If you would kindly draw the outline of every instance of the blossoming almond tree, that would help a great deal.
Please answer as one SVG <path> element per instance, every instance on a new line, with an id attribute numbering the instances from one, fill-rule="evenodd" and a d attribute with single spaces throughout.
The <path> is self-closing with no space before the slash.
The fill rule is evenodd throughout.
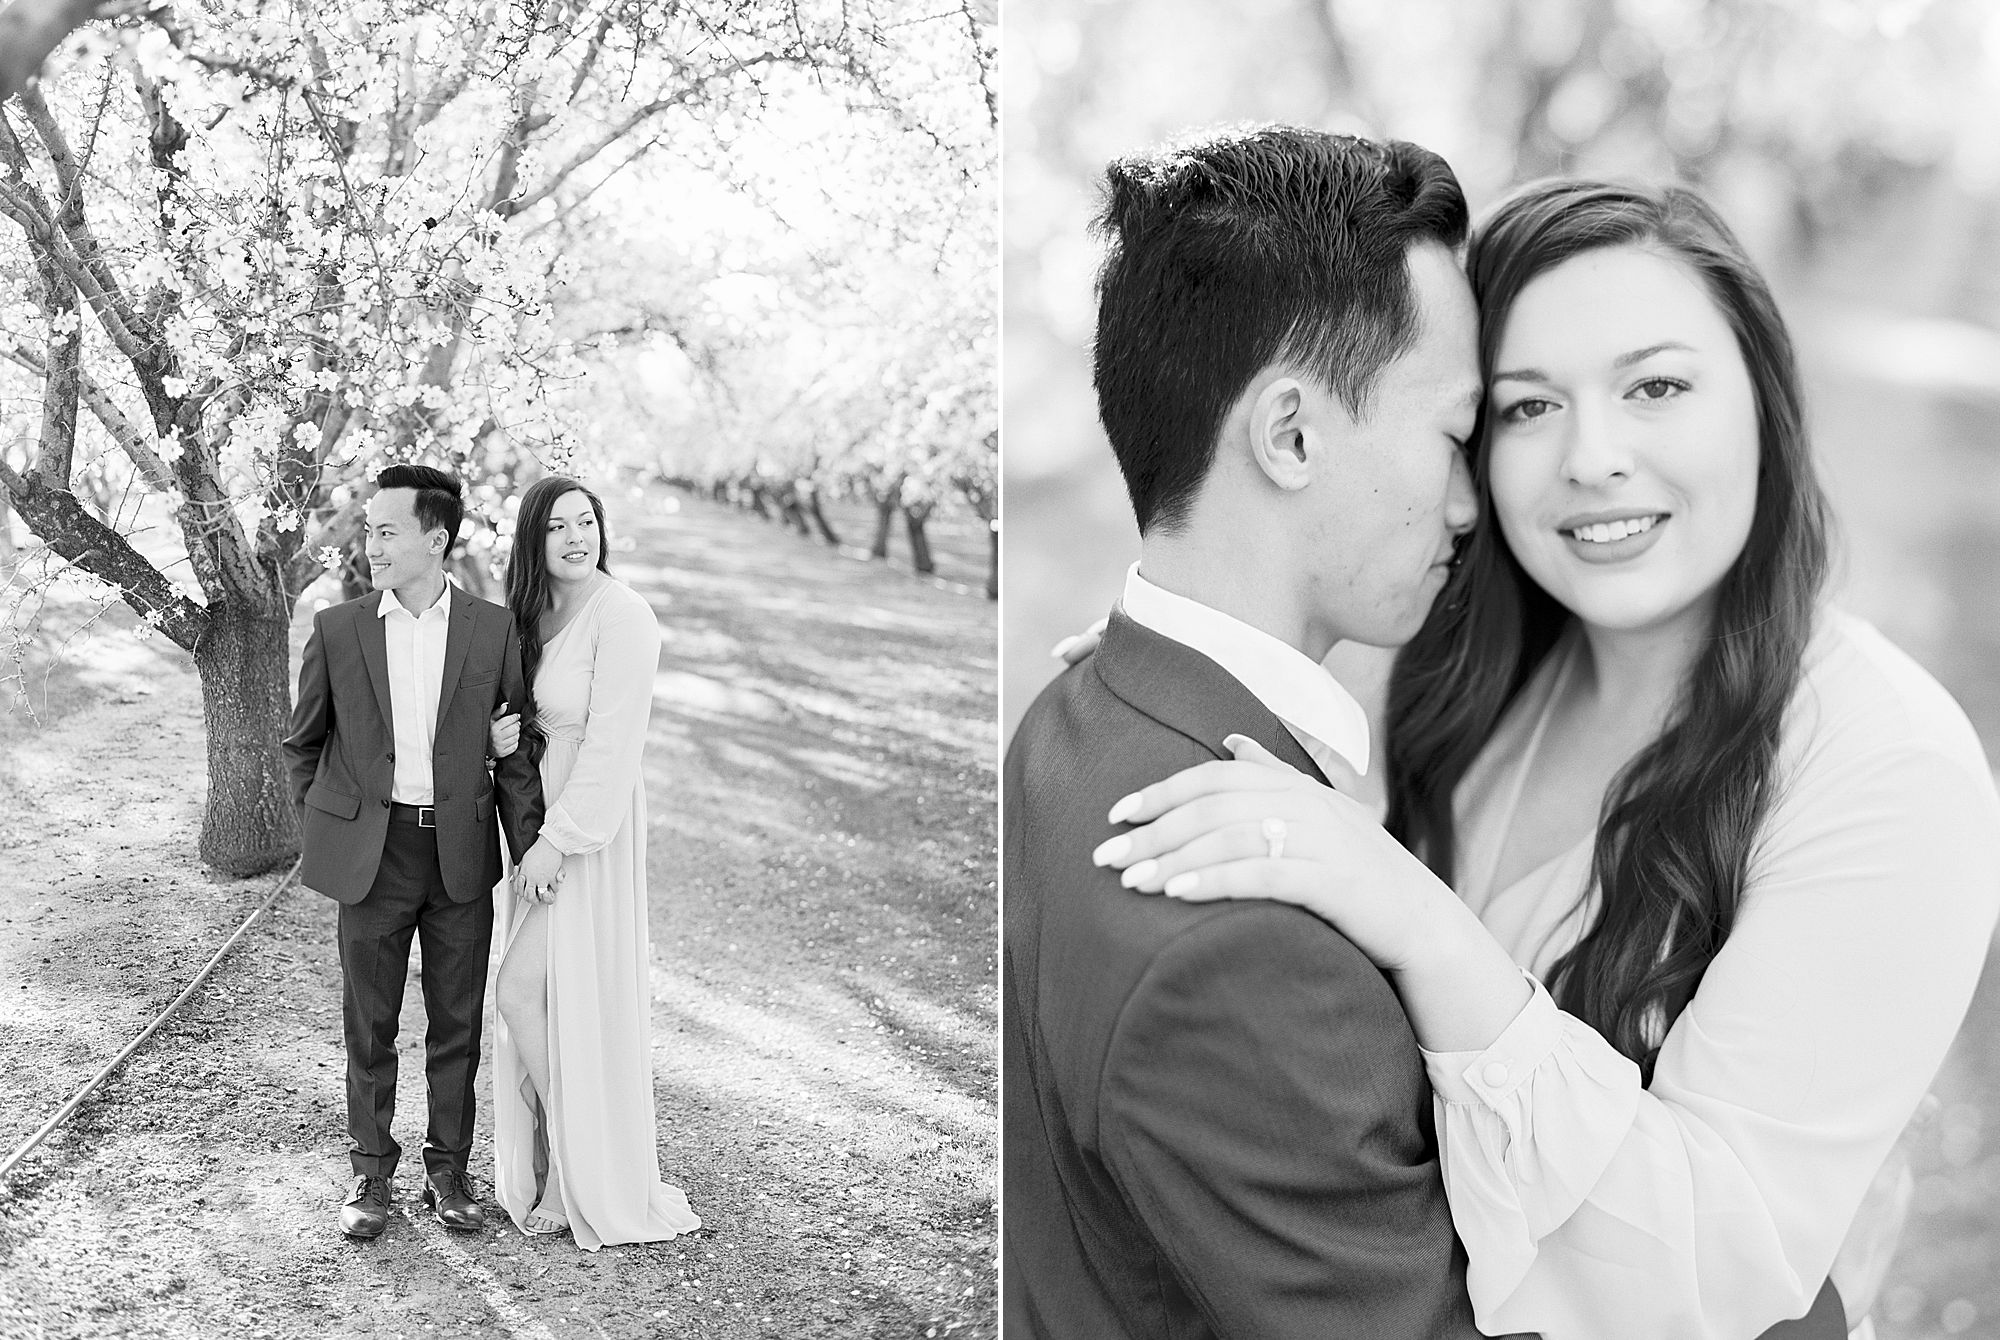
<path id="1" fill-rule="evenodd" d="M 192 655 L 204 692 L 209 787 L 200 854 L 230 874 L 266 870 L 297 851 L 279 747 L 289 710 L 288 623 L 295 599 L 354 542 L 364 481 L 392 458 L 447 461 L 473 482 L 475 502 L 494 512 L 519 473 L 566 466 L 581 446 L 574 391 L 587 369 L 555 320 L 563 283 L 581 264 L 556 245 L 623 168 L 670 153 L 718 153 L 788 79 L 842 88 L 856 106 L 889 106 L 921 128 L 922 110 L 900 106 L 891 74 L 911 40 L 942 20 L 902 0 L 752 1 L 695 9 L 659 0 L 585 0 L 498 5 L 486 0 L 364 0 L 344 6 L 195 0 L 153 4 L 83 30 L 0 115 L 0 347 L 0 396 L 40 400 L 32 451 L 0 465 L 6 497 L 41 542 Z"/>
<path id="2" fill-rule="evenodd" d="M 993 521 L 997 450 L 994 119 L 983 73 L 991 56 L 989 19 L 967 12 L 963 29 L 941 24 L 898 73 L 934 72 L 887 105 L 848 118 L 875 131 L 821 139 L 810 127 L 827 122 L 824 91 L 806 87 L 768 108 L 766 132 L 788 124 L 811 148 L 791 157 L 782 181 L 734 175 L 731 199 L 689 202 L 699 212 L 732 211 L 729 228 L 694 237 L 671 209 L 653 223 L 651 237 L 621 236 L 618 250 L 647 256 L 643 281 L 596 294 L 589 308 L 600 328 L 669 345 L 682 357 L 675 374 L 692 392 L 661 396 L 656 361 L 625 358 L 622 379 L 628 399 L 654 402 L 653 421 L 637 434 L 655 446 L 659 468 L 682 483 L 727 497 L 833 544 L 839 541 L 819 506 L 821 496 L 848 493 L 869 497 L 878 511 L 873 553 L 884 556 L 893 520 L 903 517 L 918 570 L 929 571 L 925 520 L 935 507 L 968 505 Z M 912 108 L 921 108 L 923 134 L 895 133 Z"/>

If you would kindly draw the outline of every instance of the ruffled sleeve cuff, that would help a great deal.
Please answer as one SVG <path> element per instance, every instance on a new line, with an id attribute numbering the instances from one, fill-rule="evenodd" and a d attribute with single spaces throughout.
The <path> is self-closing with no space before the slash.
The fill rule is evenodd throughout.
<path id="1" fill-rule="evenodd" d="M 540 832 L 542 837 L 564 855 L 588 854 L 601 848 L 609 842 L 611 835 L 600 836 L 583 830 L 559 802 L 547 809 Z"/>
<path id="2" fill-rule="evenodd" d="M 1437 1102 L 1440 1151 L 1453 1217 L 1474 1266 L 1474 1297 L 1505 1297 L 1531 1265 L 1540 1239 L 1569 1219 L 1592 1189 L 1633 1126 L 1642 1090 L 1638 1068 L 1587 1025 L 1557 1008 L 1543 985 L 1530 976 L 1534 994 L 1494 1044 L 1477 1052 L 1423 1052 Z"/>

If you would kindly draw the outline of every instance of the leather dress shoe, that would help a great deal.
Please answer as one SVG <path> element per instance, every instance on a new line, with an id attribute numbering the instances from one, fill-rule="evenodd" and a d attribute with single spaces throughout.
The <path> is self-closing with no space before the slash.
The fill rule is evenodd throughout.
<path id="1" fill-rule="evenodd" d="M 447 1228 L 464 1231 L 475 1231 L 485 1228 L 485 1214 L 472 1193 L 470 1181 L 463 1172 L 453 1169 L 445 1169 L 428 1175 L 421 1202 L 432 1210 L 437 1220 Z"/>
<path id="2" fill-rule="evenodd" d="M 390 1196 L 390 1180 L 384 1177 L 356 1176 L 352 1191 L 343 1205 L 340 1216 L 340 1230 L 348 1236 L 371 1240 L 381 1235 L 387 1227 Z"/>

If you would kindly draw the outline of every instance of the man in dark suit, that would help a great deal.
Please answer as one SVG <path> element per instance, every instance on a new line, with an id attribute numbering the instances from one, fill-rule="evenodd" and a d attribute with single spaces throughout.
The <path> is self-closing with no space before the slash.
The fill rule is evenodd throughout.
<path id="1" fill-rule="evenodd" d="M 1242 733 L 1309 774 L 1344 785 L 1369 765 L 1366 714 L 1318 665 L 1336 641 L 1398 646 L 1419 628 L 1476 509 L 1462 451 L 1479 402 L 1475 309 L 1455 256 L 1466 229 L 1466 206 L 1445 163 L 1418 147 L 1269 127 L 1236 132 L 1119 161 L 1108 168 L 1095 366 L 1100 413 L 1139 520 L 1142 553 L 1096 654 L 1052 683 L 1027 712 L 1006 757 L 1003 1208 L 1006 1329 L 1010 1340 L 1136 1337 L 1475 1337 L 1463 1269 L 1441 1184 L 1428 1085 L 1414 1034 L 1386 977 L 1338 931 L 1294 908 L 1266 902 L 1189 903 L 1131 892 L 1093 860 L 1120 799 L 1195 763 L 1229 756 L 1223 737 Z"/>
<path id="2" fill-rule="evenodd" d="M 339 1217 L 343 1233 L 369 1239 L 384 1231 L 400 1147 L 393 1137 L 397 1031 L 413 935 L 421 939 L 428 1099 L 423 1201 L 448 1228 L 478 1230 L 485 1220 L 465 1174 L 475 1117 L 474 1086 L 503 827 L 514 859 L 521 863 L 538 836 L 544 808 L 537 768 L 522 749 L 487 770 L 487 725 L 498 704 L 526 702 L 517 636 L 510 611 L 448 584 L 443 569 L 464 517 L 460 486 L 450 475 L 431 467 L 399 465 L 382 470 L 367 508 L 367 551 L 375 592 L 318 612 L 303 658 L 286 756 L 303 835 L 302 884 L 338 901 L 352 1188 Z M 537 889 L 553 882 L 557 872 L 529 860 L 519 876 Z"/>

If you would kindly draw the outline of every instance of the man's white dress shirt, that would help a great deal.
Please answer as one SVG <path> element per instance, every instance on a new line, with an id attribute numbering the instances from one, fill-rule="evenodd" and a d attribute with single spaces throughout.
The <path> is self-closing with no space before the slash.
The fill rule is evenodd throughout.
<path id="1" fill-rule="evenodd" d="M 449 623 L 451 584 L 447 579 L 437 600 L 420 615 L 411 615 L 394 591 L 384 591 L 377 614 L 384 621 L 394 742 L 394 774 L 391 797 L 398 803 L 420 806 L 434 805 L 433 746 Z"/>
<path id="2" fill-rule="evenodd" d="M 1127 616 L 1155 632 L 1187 646 L 1216 662 L 1279 718 L 1331 781 L 1349 769 L 1365 777 L 1370 761 L 1370 731 L 1366 713 L 1357 701 L 1320 665 L 1290 645 L 1238 619 L 1146 581 L 1135 562 L 1129 571 L 1120 603 Z"/>

